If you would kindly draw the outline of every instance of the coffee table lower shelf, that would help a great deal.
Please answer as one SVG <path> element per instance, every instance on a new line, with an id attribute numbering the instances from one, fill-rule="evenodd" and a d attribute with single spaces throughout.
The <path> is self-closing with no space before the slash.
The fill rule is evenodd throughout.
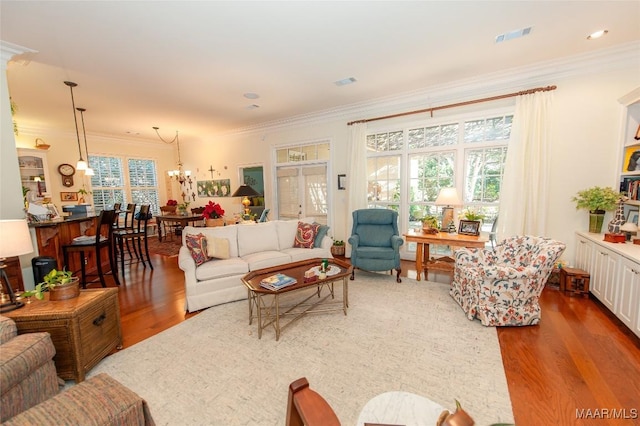
<path id="1" fill-rule="evenodd" d="M 242 279 L 248 289 L 249 315 L 249 324 L 253 324 L 253 320 L 257 318 L 258 332 L 258 338 L 262 337 L 262 331 L 269 327 L 273 327 L 278 342 L 282 330 L 307 314 L 334 312 L 342 311 L 346 316 L 348 305 L 348 285 L 352 267 L 347 263 L 334 259 L 329 260 L 330 264 L 340 267 L 340 273 L 312 282 L 304 282 L 304 271 L 320 264 L 321 258 L 305 261 L 297 262 L 251 272 Z M 289 287 L 276 291 L 260 288 L 260 280 L 277 273 L 282 273 L 296 278 L 297 283 Z M 342 300 L 336 300 L 336 293 L 335 284 L 342 280 Z M 290 317 L 285 322 L 284 317 Z"/>

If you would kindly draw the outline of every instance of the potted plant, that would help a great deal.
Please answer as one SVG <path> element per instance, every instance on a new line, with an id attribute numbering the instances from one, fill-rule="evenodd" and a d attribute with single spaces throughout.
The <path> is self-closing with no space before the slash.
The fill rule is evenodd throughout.
<path id="1" fill-rule="evenodd" d="M 91 194 L 91 192 L 86 190 L 83 186 L 82 188 L 81 188 L 77 191 L 79 195 L 78 200 L 78 204 L 84 204 L 85 202 L 85 196 Z"/>
<path id="2" fill-rule="evenodd" d="M 191 202 L 186 201 L 177 205 L 178 214 L 185 216 L 186 216 L 187 212 L 187 209 L 190 203 Z"/>
<path id="3" fill-rule="evenodd" d="M 342 240 L 334 240 L 332 246 L 330 250 L 331 250 L 332 255 L 336 255 L 343 256 L 345 255 L 345 242 Z"/>
<path id="4" fill-rule="evenodd" d="M 205 224 L 207 227 L 222 226 L 224 225 L 224 221 L 223 217 L 225 212 L 221 205 L 210 200 L 206 206 L 205 204 L 204 210 L 202 216 L 205 220 Z"/>
<path id="5" fill-rule="evenodd" d="M 589 228 L 589 232 L 596 233 L 600 233 L 602 226 L 605 212 L 615 210 L 622 195 L 610 187 L 602 187 L 596 186 L 578 192 L 572 199 L 576 204 L 576 209 L 584 209 L 588 210 L 590 215 Z"/>
<path id="6" fill-rule="evenodd" d="M 433 215 L 428 215 L 422 218 L 422 222 L 423 226 L 422 229 L 424 233 L 433 234 L 437 234 L 439 231 L 439 222 L 437 217 Z"/>
<path id="7" fill-rule="evenodd" d="M 485 215 L 470 208 L 467 208 L 467 209 L 463 211 L 461 215 L 465 220 L 472 221 L 478 221 L 478 222 L 482 221 L 485 217 Z"/>
<path id="8" fill-rule="evenodd" d="M 21 297 L 25 298 L 35 296 L 36 299 L 43 300 L 45 291 L 49 291 L 50 295 L 49 300 L 54 301 L 70 299 L 78 296 L 79 292 L 78 277 L 74 277 L 71 271 L 52 269 L 48 274 L 43 277 L 43 282 L 37 284 L 33 290 L 27 291 L 21 294 Z"/>

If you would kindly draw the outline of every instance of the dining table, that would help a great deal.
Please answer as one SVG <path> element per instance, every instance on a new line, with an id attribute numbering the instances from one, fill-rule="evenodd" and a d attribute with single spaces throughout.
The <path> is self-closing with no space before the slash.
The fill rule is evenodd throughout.
<path id="1" fill-rule="evenodd" d="M 203 220 L 202 215 L 200 214 L 178 215 L 180 214 L 169 214 L 165 215 L 159 215 L 155 217 L 158 229 L 158 240 L 161 242 L 163 239 L 163 228 L 162 223 L 165 222 L 171 223 L 173 225 L 179 225 L 181 229 L 187 226 L 191 223 L 202 222 Z"/>

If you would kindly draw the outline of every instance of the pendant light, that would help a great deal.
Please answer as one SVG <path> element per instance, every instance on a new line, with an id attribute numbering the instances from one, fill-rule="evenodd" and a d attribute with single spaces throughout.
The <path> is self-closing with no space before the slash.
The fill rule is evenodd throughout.
<path id="1" fill-rule="evenodd" d="M 76 110 L 73 93 L 73 88 L 77 86 L 77 83 L 69 81 L 64 81 L 64 84 L 68 86 L 70 89 L 72 102 L 72 106 L 76 131 L 78 145 L 79 151 L 79 159 L 76 166 L 76 170 L 87 170 L 87 164 L 82 157 L 81 146 L 77 121 Z"/>
<path id="2" fill-rule="evenodd" d="M 89 157 L 88 150 L 86 135 L 84 119 L 84 115 L 83 114 L 86 110 L 87 109 L 78 107 L 77 110 L 80 111 L 83 131 L 84 140 L 85 148 L 85 152 L 87 156 L 87 165 L 85 171 L 85 176 L 92 176 L 94 175 L 94 171 L 88 164 Z"/>

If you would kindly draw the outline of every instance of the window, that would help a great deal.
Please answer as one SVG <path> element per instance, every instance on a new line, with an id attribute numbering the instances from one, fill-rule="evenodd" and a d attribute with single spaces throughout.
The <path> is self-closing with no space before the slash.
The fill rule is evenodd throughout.
<path id="1" fill-rule="evenodd" d="M 130 159 L 126 160 L 127 170 L 123 169 L 123 159 L 118 157 L 100 156 L 89 156 L 90 167 L 94 169 L 95 174 L 91 178 L 91 182 L 94 203 L 96 211 L 101 211 L 107 209 L 112 209 L 115 203 L 126 204 L 130 202 L 138 204 L 150 204 L 152 212 L 157 213 L 159 209 L 159 201 L 155 161 L 143 159 Z M 124 176 L 129 177 L 126 182 Z"/>
<path id="2" fill-rule="evenodd" d="M 278 219 L 292 219 L 304 217 L 313 217 L 317 223 L 327 224 L 329 220 L 328 215 L 329 210 L 328 201 L 328 169 L 327 164 L 330 157 L 330 143 L 326 141 L 321 142 L 275 149 L 277 166 L 276 171 L 276 182 L 278 214 Z"/>
<path id="3" fill-rule="evenodd" d="M 128 159 L 129 179 L 131 190 L 131 196 L 132 202 L 138 205 L 145 204 L 150 204 L 150 212 L 159 212 L 159 200 L 157 186 L 157 180 L 155 163 L 153 160 L 139 159 Z"/>
<path id="4" fill-rule="evenodd" d="M 497 215 L 499 204 L 499 197 L 513 115 L 501 113 L 487 113 L 484 117 L 478 116 L 456 119 L 445 119 L 440 122 L 422 126 L 412 126 L 402 129 L 395 129 L 367 135 L 367 148 L 368 198 L 370 207 L 390 208 L 399 211 L 404 221 L 400 224 L 405 228 L 421 226 L 420 219 L 427 215 L 441 215 L 441 207 L 435 206 L 434 202 L 441 188 L 456 187 L 463 198 L 464 208 L 470 208 L 485 215 L 483 230 L 489 230 Z"/>
<path id="5" fill-rule="evenodd" d="M 105 157 L 89 156 L 89 166 L 93 169 L 95 174 L 91 178 L 91 183 L 93 194 L 93 199 L 96 212 L 113 208 L 114 203 L 119 203 L 126 204 L 122 164 L 121 159 L 116 157 Z"/>

